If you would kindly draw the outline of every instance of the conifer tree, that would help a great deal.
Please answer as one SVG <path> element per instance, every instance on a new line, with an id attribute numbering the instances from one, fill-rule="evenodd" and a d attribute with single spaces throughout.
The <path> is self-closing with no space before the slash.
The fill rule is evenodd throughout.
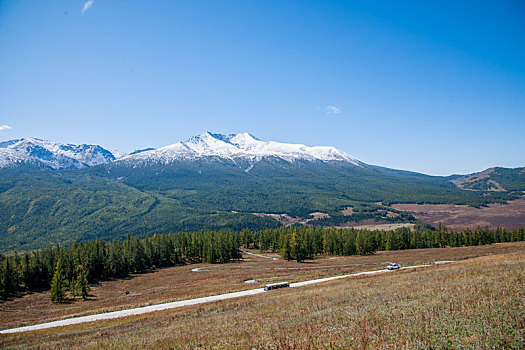
<path id="1" fill-rule="evenodd" d="M 289 240 L 290 254 L 290 258 L 293 259 L 297 259 L 298 251 L 299 247 L 298 249 L 297 235 L 296 231 L 293 231 L 291 235 Z"/>
<path id="2" fill-rule="evenodd" d="M 3 263 L 1 274 L 0 279 L 1 277 L 1 282 L 2 288 L 1 292 L 3 296 L 7 297 L 15 294 L 17 290 L 16 280 L 15 276 L 16 272 L 15 266 L 10 262 L 10 258 L 6 257 Z"/>
<path id="3" fill-rule="evenodd" d="M 77 284 L 75 279 L 73 279 L 69 282 L 70 288 L 70 292 L 72 297 L 75 298 L 78 296 L 79 296 L 79 290 L 77 288 Z"/>
<path id="4" fill-rule="evenodd" d="M 88 293 L 90 289 L 88 281 L 82 265 L 77 266 L 77 276 L 76 280 L 74 284 L 74 287 L 76 291 L 81 297 L 84 300 L 86 300 L 88 296 Z"/>
<path id="5" fill-rule="evenodd" d="M 357 233 L 356 240 L 355 245 L 356 243 L 356 252 L 361 255 L 365 254 L 364 249 L 364 241 L 360 230 Z"/>
<path id="6" fill-rule="evenodd" d="M 290 252 L 290 242 L 287 235 L 281 235 L 280 237 L 281 243 L 280 254 L 283 259 L 287 260 L 291 260 L 292 258 Z"/>
<path id="7" fill-rule="evenodd" d="M 61 260 L 59 259 L 57 262 L 51 284 L 51 288 L 50 295 L 51 302 L 58 303 L 63 302 L 65 298 L 65 281 L 63 275 Z"/>

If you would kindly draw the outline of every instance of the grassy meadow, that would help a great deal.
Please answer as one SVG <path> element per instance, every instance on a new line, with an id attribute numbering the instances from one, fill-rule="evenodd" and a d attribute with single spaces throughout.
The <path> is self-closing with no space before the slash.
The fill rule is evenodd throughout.
<path id="1" fill-rule="evenodd" d="M 304 287 L 278 290 L 255 296 L 119 319 L 12 335 L 3 335 L 0 339 L 0 348 L 84 348 L 107 349 L 135 348 L 168 349 L 221 349 L 225 348 L 286 349 L 338 348 L 343 349 L 391 348 L 404 349 L 440 349 L 461 348 L 484 349 L 522 349 L 525 345 L 525 250 L 522 243 L 489 245 L 496 251 L 446 265 L 389 273 L 367 277 L 352 278 Z M 446 256 L 455 255 L 459 248 L 423 250 Z M 502 246 L 508 249 L 497 252 Z"/>

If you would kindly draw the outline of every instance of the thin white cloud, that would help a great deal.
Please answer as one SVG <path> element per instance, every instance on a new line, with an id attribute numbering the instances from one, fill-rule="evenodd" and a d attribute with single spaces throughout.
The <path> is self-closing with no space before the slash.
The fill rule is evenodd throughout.
<path id="1" fill-rule="evenodd" d="M 12 129 L 12 127 L 8 125 L 0 125 L 0 131 L 3 130 L 7 130 Z"/>
<path id="2" fill-rule="evenodd" d="M 338 114 L 340 113 L 340 109 L 338 107 L 334 106 L 326 106 L 324 109 L 326 114 L 328 115 L 333 114 Z"/>
<path id="3" fill-rule="evenodd" d="M 90 9 L 94 3 L 94 0 L 89 0 L 85 2 L 83 6 L 81 11 L 83 15 L 88 9 Z"/>

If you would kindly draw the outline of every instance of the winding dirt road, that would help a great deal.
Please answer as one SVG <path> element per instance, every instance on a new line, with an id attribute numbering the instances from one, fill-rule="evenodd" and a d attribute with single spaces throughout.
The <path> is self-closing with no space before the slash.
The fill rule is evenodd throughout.
<path id="1" fill-rule="evenodd" d="M 39 324 L 2 330 L 1 329 L 0 334 L 15 333 L 38 330 L 71 325 L 88 322 L 111 319 L 148 313 L 187 306 L 206 303 L 223 300 L 258 294 L 266 292 L 262 288 L 248 290 L 217 295 L 160 304 L 117 311 L 72 318 Z M 289 287 L 298 287 L 351 277 L 384 273 L 390 272 L 382 268 L 382 270 L 375 270 L 311 280 L 301 282 L 291 283 Z M 430 264 L 403 267 L 399 270 L 402 270 L 429 267 L 438 264 L 450 263 L 453 261 L 438 261 Z"/>

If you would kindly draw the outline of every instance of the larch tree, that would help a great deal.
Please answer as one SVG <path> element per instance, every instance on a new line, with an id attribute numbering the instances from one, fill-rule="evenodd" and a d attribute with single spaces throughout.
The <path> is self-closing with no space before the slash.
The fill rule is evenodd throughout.
<path id="1" fill-rule="evenodd" d="M 63 275 L 61 260 L 59 259 L 57 262 L 51 284 L 50 296 L 51 302 L 58 303 L 63 302 L 65 298 L 65 281 Z"/>

